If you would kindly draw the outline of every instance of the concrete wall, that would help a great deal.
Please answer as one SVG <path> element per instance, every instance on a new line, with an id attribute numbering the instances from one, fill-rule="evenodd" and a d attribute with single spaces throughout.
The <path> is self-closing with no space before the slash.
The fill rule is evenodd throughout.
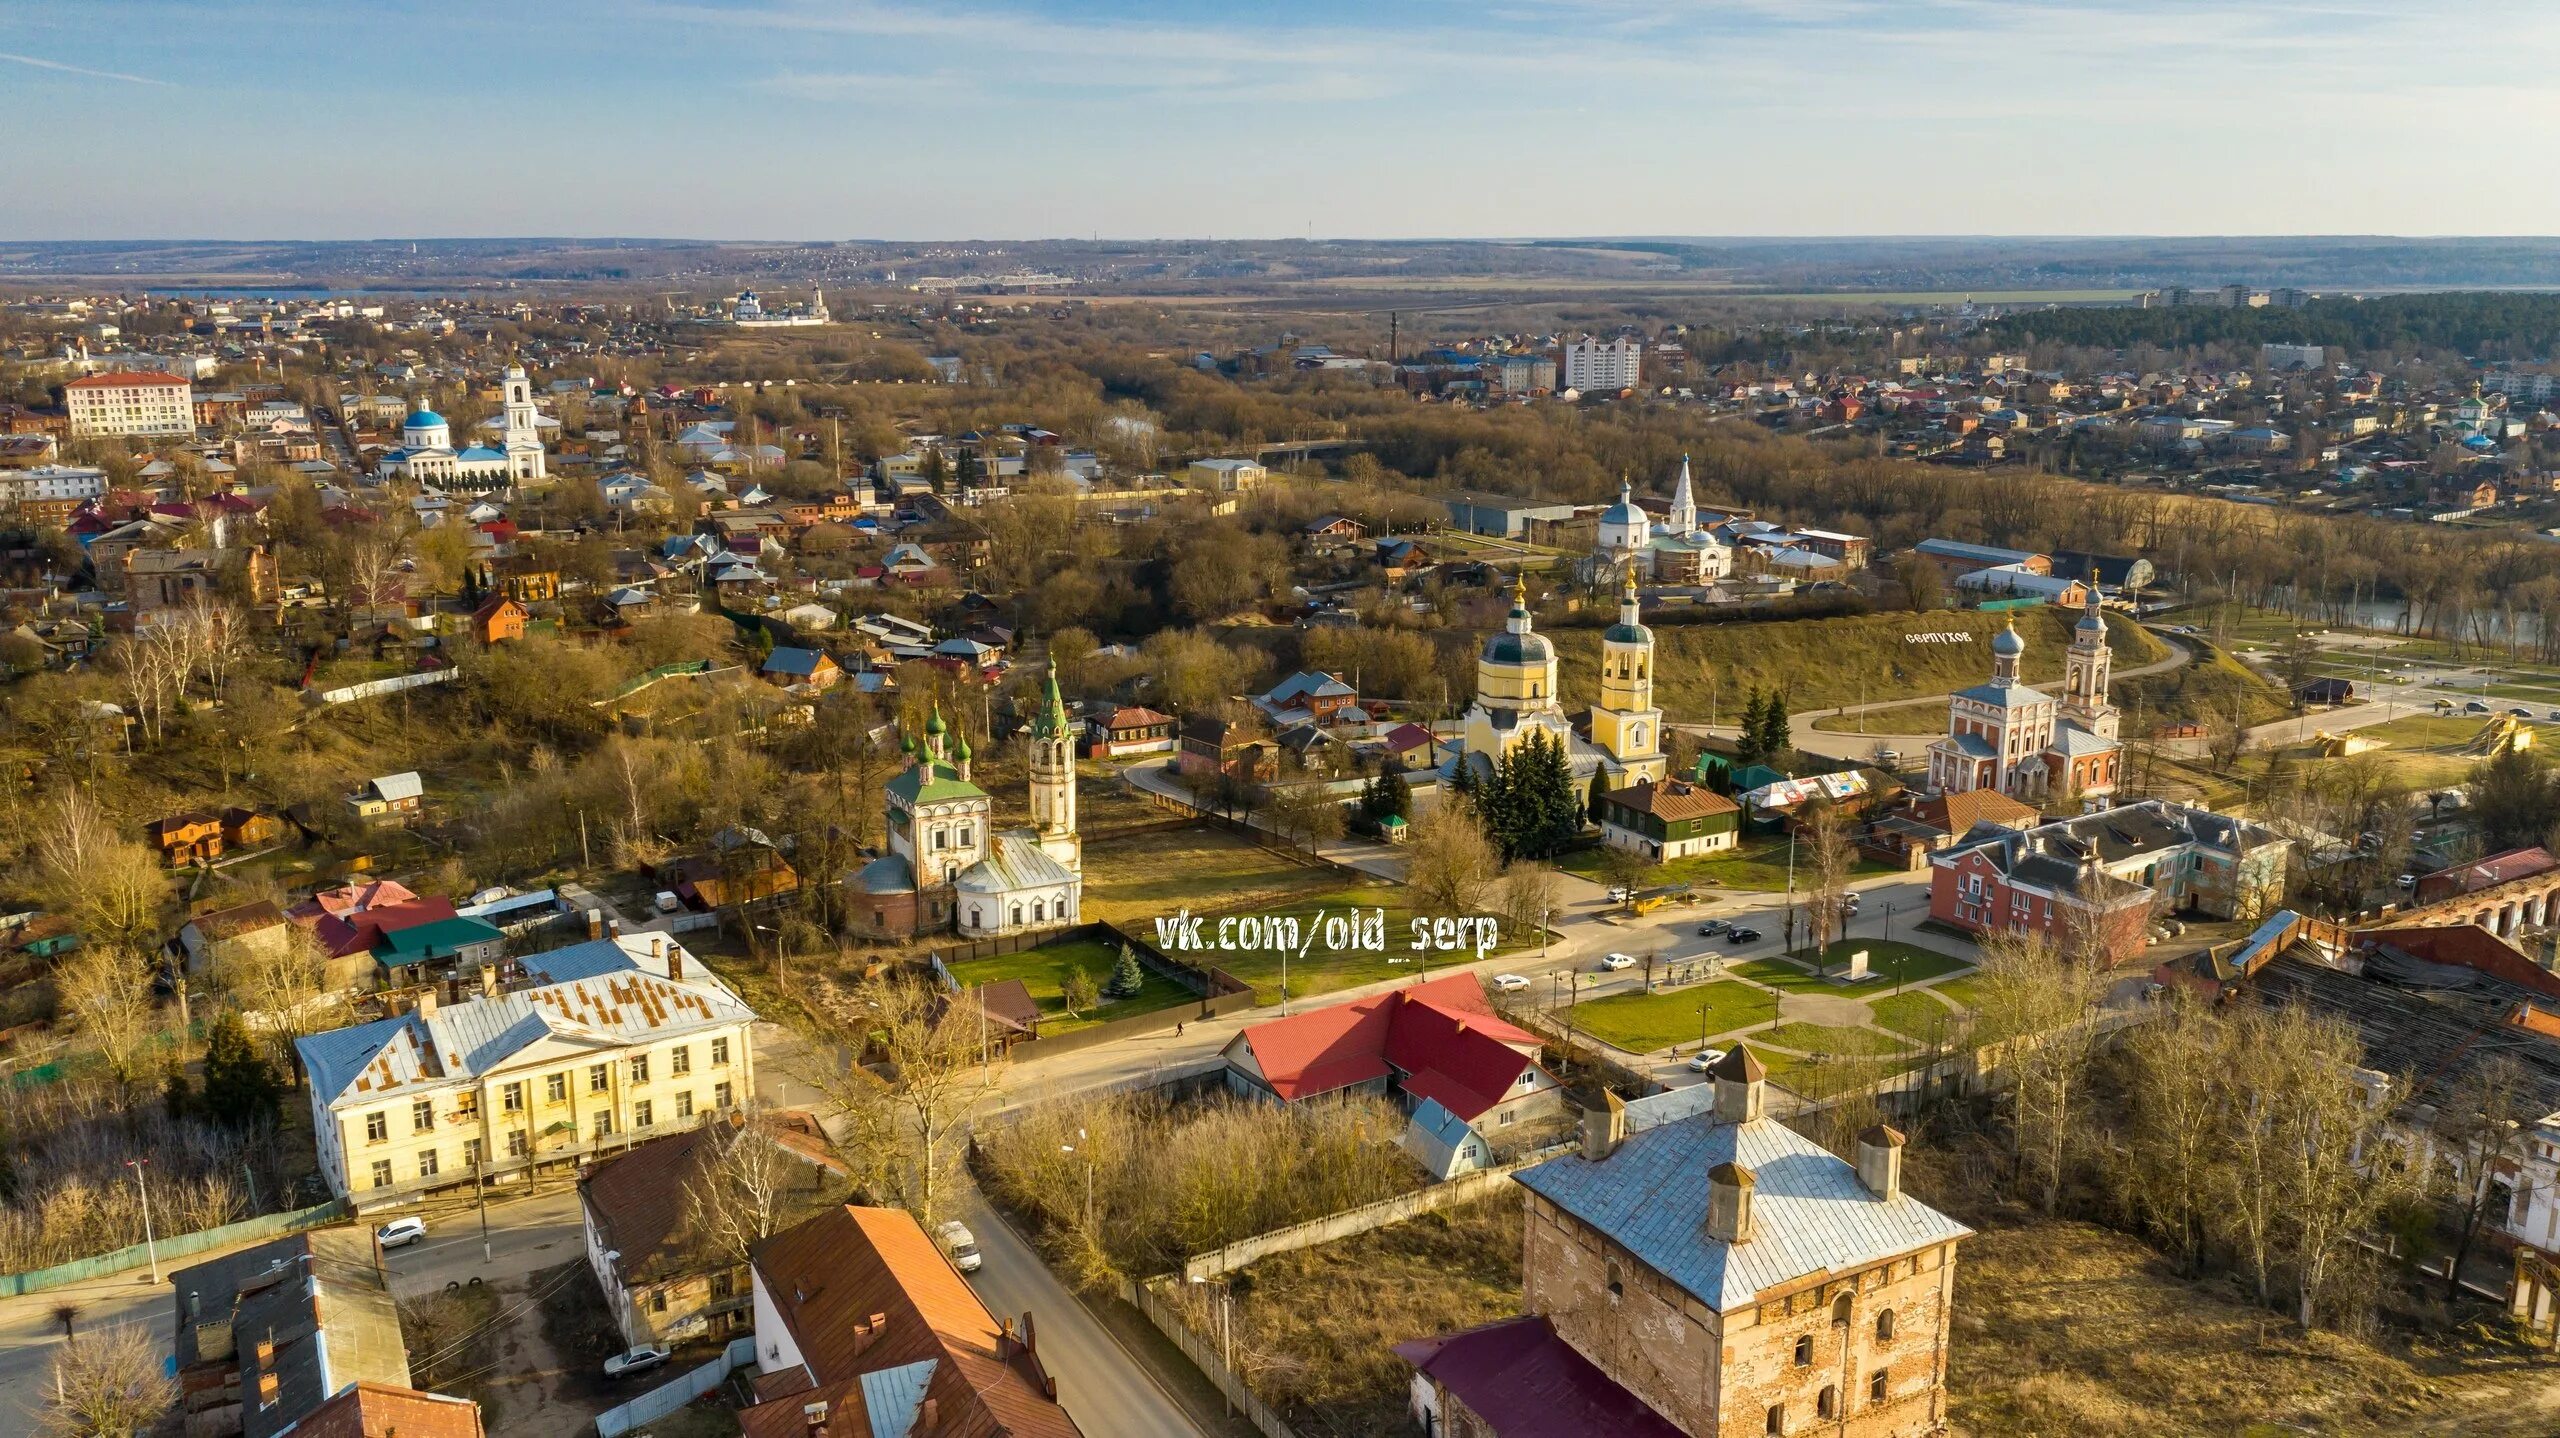
<path id="1" fill-rule="evenodd" d="M 1483 1169 L 1449 1181 L 1296 1225 L 1253 1236 L 1193 1258 L 1184 1265 L 1183 1278 L 1192 1282 L 1218 1276 L 1271 1255 L 1303 1249 L 1392 1224 L 1512 1187 L 1514 1172 L 1568 1150 L 1571 1144 L 1543 1149 L 1499 1167 Z"/>

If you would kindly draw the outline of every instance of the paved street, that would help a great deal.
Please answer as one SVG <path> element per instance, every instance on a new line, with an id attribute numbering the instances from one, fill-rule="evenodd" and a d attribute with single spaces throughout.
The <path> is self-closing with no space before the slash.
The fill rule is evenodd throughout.
<path id="1" fill-rule="evenodd" d="M 1058 1281 L 1030 1247 L 993 1213 L 972 1185 L 964 1195 L 958 1214 L 978 1239 L 984 1265 L 968 1279 L 993 1314 L 1017 1319 L 1031 1312 L 1040 1358 L 1059 1383 L 1059 1400 L 1085 1434 L 1118 1438 L 1203 1438 L 1183 1410 Z"/>

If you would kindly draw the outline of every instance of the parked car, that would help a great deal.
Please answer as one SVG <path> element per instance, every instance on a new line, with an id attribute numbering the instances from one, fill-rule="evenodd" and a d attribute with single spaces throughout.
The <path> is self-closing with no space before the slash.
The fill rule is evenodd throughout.
<path id="1" fill-rule="evenodd" d="M 1697 930 L 1698 936 L 1710 938 L 1718 936 L 1730 930 L 1732 926 L 1730 920 L 1716 919 L 1701 924 Z"/>
<path id="2" fill-rule="evenodd" d="M 1632 897 L 1633 890 L 1623 885 L 1609 887 L 1606 893 L 1606 902 L 1613 904 L 1622 904 L 1628 902 Z"/>
<path id="3" fill-rule="evenodd" d="M 1517 992 L 1525 990 L 1531 986 L 1531 982 L 1527 977 L 1509 973 L 1495 975 L 1492 980 L 1493 987 L 1499 992 Z"/>
<path id="4" fill-rule="evenodd" d="M 1638 961 L 1634 956 L 1620 952 L 1612 952 L 1605 955 L 1598 963 L 1598 968 L 1609 971 L 1620 971 L 1630 969 L 1636 966 Z"/>
<path id="5" fill-rule="evenodd" d="M 2466 713 L 2485 714 L 2492 712 L 2490 706 L 2482 701 L 2475 700 L 2466 702 L 2463 707 Z"/>
<path id="6" fill-rule="evenodd" d="M 2404 890 L 2414 889 L 2417 879 L 2417 875 L 2413 873 L 2401 873 L 2395 880 L 2395 887 Z"/>
<path id="7" fill-rule="evenodd" d="M 951 1220 L 942 1224 L 938 1231 L 943 1245 L 955 1268 L 964 1273 L 976 1272 L 982 1266 L 982 1256 L 971 1231 L 959 1220 Z"/>
<path id="8" fill-rule="evenodd" d="M 2511 706 L 2507 712 L 2512 716 L 2529 720 L 2534 717 L 2531 709 L 2520 706 Z"/>
<path id="9" fill-rule="evenodd" d="M 1854 892 L 1843 895 L 1843 911 L 1849 915 L 1855 915 L 1859 912 L 1861 901 L 1861 895 Z"/>
<path id="10" fill-rule="evenodd" d="M 653 904 L 659 913 L 673 913 L 681 907 L 681 901 L 673 891 L 658 891 L 654 897 Z"/>
<path id="11" fill-rule="evenodd" d="M 608 1379 L 616 1379 L 653 1369 L 667 1362 L 671 1356 L 671 1348 L 662 1344 L 648 1344 L 630 1348 L 605 1360 L 603 1366 L 604 1376 Z"/>
<path id="12" fill-rule="evenodd" d="M 1688 1067 L 1692 1072 L 1705 1073 L 1715 1064 L 1721 1061 L 1725 1055 L 1725 1050 L 1703 1047 L 1688 1060 Z"/>
<path id="13" fill-rule="evenodd" d="M 1741 945 L 1759 941 L 1762 937 L 1761 933 L 1755 929 L 1737 926 L 1729 930 L 1725 936 L 1727 943 L 1731 945 Z"/>
<path id="14" fill-rule="evenodd" d="M 511 896 L 511 891 L 503 886 L 491 886 L 475 892 L 470 896 L 467 902 L 472 905 L 480 905 L 493 903 Z"/>
<path id="15" fill-rule="evenodd" d="M 376 1237 L 381 1246 L 386 1249 L 404 1246 L 417 1241 L 426 1235 L 427 1226 L 423 1218 L 415 1216 L 403 1216 L 384 1224 L 377 1229 Z"/>

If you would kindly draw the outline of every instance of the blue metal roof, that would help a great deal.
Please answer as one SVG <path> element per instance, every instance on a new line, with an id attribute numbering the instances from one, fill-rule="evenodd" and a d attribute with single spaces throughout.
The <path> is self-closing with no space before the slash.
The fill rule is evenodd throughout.
<path id="1" fill-rule="evenodd" d="M 447 425 L 447 420 L 430 409 L 423 407 L 409 414 L 404 422 L 404 428 L 421 428 Z"/>
<path id="2" fill-rule="evenodd" d="M 1897 1255 L 1966 1237 L 1972 1230 L 1905 1193 L 1886 1201 L 1866 1189 L 1850 1164 L 1771 1118 L 1738 1125 L 1700 1116 L 1630 1135 L 1610 1157 L 1595 1164 L 1574 1153 L 1522 1171 L 1516 1181 L 1614 1241 L 1710 1307 L 1724 1313 L 1755 1302 L 1759 1294 L 1816 1274 L 1849 1272 Z M 1752 1236 L 1738 1245 L 1710 1237 L 1705 1229 L 1709 1169 L 1731 1161 L 1755 1174 Z"/>

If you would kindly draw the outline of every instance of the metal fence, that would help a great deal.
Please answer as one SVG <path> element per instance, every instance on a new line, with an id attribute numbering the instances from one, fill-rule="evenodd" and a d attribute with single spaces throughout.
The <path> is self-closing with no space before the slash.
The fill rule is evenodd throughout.
<path id="1" fill-rule="evenodd" d="M 264 1215 L 194 1232 L 159 1237 L 155 1244 L 140 1244 L 37 1270 L 0 1276 L 0 1297 L 15 1297 L 104 1277 L 146 1266 L 151 1261 L 154 1249 L 162 1263 L 236 1243 L 268 1239 L 302 1229 L 324 1225 L 349 1216 L 349 1208 L 339 1199 L 308 1208 Z"/>
<path id="2" fill-rule="evenodd" d="M 733 1372 L 755 1362 L 755 1339 L 751 1333 L 732 1340 L 721 1355 L 632 1400 L 598 1415 L 593 1422 L 599 1438 L 619 1438 L 633 1429 L 670 1415 L 720 1387 Z"/>

